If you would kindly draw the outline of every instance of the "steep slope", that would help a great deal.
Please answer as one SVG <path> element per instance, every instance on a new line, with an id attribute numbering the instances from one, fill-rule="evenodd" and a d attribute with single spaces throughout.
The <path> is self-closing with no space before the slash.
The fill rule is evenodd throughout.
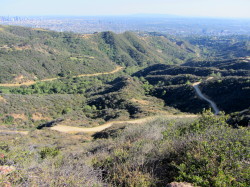
<path id="1" fill-rule="evenodd" d="M 147 81 L 151 86 L 150 95 L 163 99 L 167 106 L 171 106 L 185 112 L 201 112 L 203 108 L 207 108 L 210 106 L 204 101 L 200 100 L 191 84 L 195 82 L 202 82 L 199 86 L 202 92 L 208 98 L 216 103 L 219 109 L 228 113 L 244 110 L 250 106 L 250 100 L 249 77 L 250 73 L 249 68 L 250 62 L 247 57 L 238 59 L 219 61 L 213 61 L 191 62 L 186 63 L 180 66 L 174 65 L 170 65 L 158 64 L 150 66 L 134 74 L 136 76 Z"/>
<path id="2" fill-rule="evenodd" d="M 250 78 L 248 77 L 225 77 L 227 78 L 222 78 L 208 81 L 203 83 L 200 85 L 202 92 L 212 98 L 219 108 L 223 109 L 225 112 L 229 113 L 243 110 L 250 107 L 250 91 L 249 82 Z"/>
<path id="3" fill-rule="evenodd" d="M 145 66 L 157 63 L 180 63 L 185 60 L 184 56 L 191 58 L 195 57 L 197 53 L 189 51 L 173 42 L 166 39 L 162 40 L 160 46 L 153 44 L 160 40 L 158 36 L 141 37 L 133 33 L 127 32 L 120 34 L 116 34 L 109 32 L 98 33 L 91 35 L 83 35 L 68 33 L 49 31 L 44 30 L 10 26 L 0 26 L 0 83 L 21 83 L 30 80 L 38 80 L 46 78 L 51 78 L 59 76 L 69 76 L 81 74 L 112 71 L 116 65 L 130 66 L 133 65 Z"/>
<path id="4" fill-rule="evenodd" d="M 31 30 L 33 29 L 18 27 L 4 27 L 2 26 L 0 30 L 0 51 L 1 55 L 0 58 L 0 82 L 23 82 L 27 80 L 33 80 L 51 77 L 73 75 L 88 73 L 112 71 L 115 67 L 115 63 L 111 62 L 110 59 L 105 56 L 99 51 L 92 48 L 88 40 L 84 40 L 75 35 L 68 33 L 60 33 L 49 31 Z"/>
<path id="5" fill-rule="evenodd" d="M 244 57 L 235 59 L 228 60 L 208 61 L 192 61 L 182 64 L 182 66 L 199 67 L 214 67 L 218 69 L 231 70 L 229 69 L 238 70 L 249 70 L 250 68 L 250 57 L 246 56 L 248 57 Z"/>
<path id="6" fill-rule="evenodd" d="M 179 45 L 174 42 L 172 42 L 166 38 L 157 36 L 139 36 L 134 33 L 128 32 L 123 33 L 118 35 L 111 32 L 104 32 L 100 33 L 96 39 L 96 43 L 98 43 L 98 48 L 105 53 L 114 61 L 119 64 L 128 66 L 129 65 L 136 65 L 143 66 L 150 65 L 156 63 L 165 63 L 172 64 L 184 62 L 186 59 L 193 58 L 197 56 L 199 50 L 195 51 L 190 50 L 187 48 Z"/>

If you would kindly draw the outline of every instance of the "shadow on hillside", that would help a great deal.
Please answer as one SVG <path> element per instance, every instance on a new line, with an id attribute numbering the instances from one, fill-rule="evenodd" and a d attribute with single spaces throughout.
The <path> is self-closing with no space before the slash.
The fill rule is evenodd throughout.
<path id="1" fill-rule="evenodd" d="M 40 130 L 46 127 L 51 127 L 55 125 L 60 122 L 64 121 L 65 120 L 60 118 L 55 120 L 54 120 L 40 125 L 36 128 Z"/>

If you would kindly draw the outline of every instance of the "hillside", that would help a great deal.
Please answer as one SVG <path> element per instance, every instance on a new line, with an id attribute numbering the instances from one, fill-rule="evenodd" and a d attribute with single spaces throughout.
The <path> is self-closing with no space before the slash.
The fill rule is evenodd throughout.
<path id="1" fill-rule="evenodd" d="M 64 120 L 63 124 L 68 124 L 76 126 L 94 126 L 109 120 L 126 120 L 132 118 L 138 118 L 160 114 L 176 114 L 181 112 L 171 107 L 164 106 L 164 102 L 160 99 L 145 95 L 144 87 L 142 82 L 127 75 L 117 75 L 104 75 L 97 77 L 83 77 L 57 80 L 50 82 L 42 82 L 29 86 L 23 86 L 19 88 L 6 88 L 2 90 L 5 94 L 1 94 L 0 107 L 0 121 L 6 126 L 13 123 L 20 128 L 35 128 L 40 124 L 55 120 L 60 118 Z"/>
<path id="2" fill-rule="evenodd" d="M 208 103 L 200 99 L 196 94 L 191 83 L 197 82 L 201 81 L 201 90 L 206 95 L 215 101 L 220 109 L 228 113 L 244 110 L 250 106 L 250 100 L 249 77 L 250 73 L 249 69 L 250 65 L 249 57 L 236 59 L 219 61 L 210 61 L 188 62 L 180 66 L 174 65 L 170 65 L 158 64 L 150 66 L 140 71 L 136 72 L 133 76 L 140 77 L 147 81 L 152 86 L 150 90 L 149 95 L 163 99 L 165 101 L 165 105 L 174 107 L 184 112 L 200 112 L 203 108 L 207 108 L 209 107 Z"/>
<path id="3" fill-rule="evenodd" d="M 158 36 L 162 38 L 165 38 L 175 43 L 181 47 L 188 49 L 188 51 L 197 51 L 195 50 L 199 49 L 199 51 L 198 55 L 204 59 L 207 59 L 211 61 L 217 61 L 234 59 L 243 58 L 249 56 L 250 56 L 250 36 L 248 35 L 219 35 L 217 34 L 208 36 L 204 36 L 195 34 L 188 36 L 178 37 L 173 35 L 169 35 L 157 32 L 146 32 L 145 31 L 146 35 L 154 36 Z M 192 59 L 191 62 L 193 61 Z"/>
<path id="4" fill-rule="evenodd" d="M 69 124 L 75 126 L 94 126 L 110 120 L 127 120 L 131 118 L 137 118 L 160 114 L 176 114 L 182 112 L 200 113 L 205 108 L 210 108 L 209 104 L 198 97 L 191 83 L 202 81 L 200 87 L 203 93 L 215 101 L 220 109 L 228 113 L 244 110 L 250 106 L 249 100 L 249 72 L 248 68 L 249 62 L 242 58 L 234 60 L 217 62 L 210 61 L 190 62 L 178 66 L 174 65 L 156 64 L 143 69 L 135 73 L 131 76 L 127 75 L 128 69 L 123 72 L 117 72 L 113 74 L 97 74 L 96 76 L 84 77 L 78 77 L 70 76 L 59 79 L 46 82 L 38 82 L 32 86 L 10 87 L 5 87 L 0 89 L 1 93 L 0 107 L 0 121 L 5 124 L 14 123 L 19 127 L 26 128 L 36 128 L 39 124 L 48 122 L 60 118 L 64 119 L 64 124 Z M 226 66 L 234 67 L 234 69 L 225 70 Z M 68 100 L 67 105 L 64 106 L 62 100 Z M 45 105 L 51 106 L 44 111 Z M 39 120 L 34 120 L 34 116 L 38 116 Z M 213 77 L 213 79 L 207 80 L 208 77 Z M 48 104 L 48 100 L 54 104 Z M 247 64 L 242 67 L 242 63 Z"/>
<path id="5" fill-rule="evenodd" d="M 189 58 L 193 58 L 197 56 L 196 52 L 191 52 L 184 48 L 166 39 L 162 40 L 160 45 L 155 45 L 159 39 L 158 37 L 150 37 L 142 38 L 135 34 L 130 32 L 126 32 L 122 34 L 116 34 L 109 32 L 98 33 L 91 35 L 83 35 L 61 32 L 57 32 L 44 30 L 10 26 L 0 26 L 0 83 L 15 83 L 24 82 L 28 80 L 38 80 L 48 78 L 69 76 L 89 73 L 104 72 L 112 71 L 116 65 L 129 66 L 145 66 L 157 63 L 180 63 Z"/>
<path id="6" fill-rule="evenodd" d="M 201 54 L 211 60 L 211 59 L 215 60 L 232 59 L 243 57 L 250 56 L 250 36 L 248 35 L 229 35 L 227 36 L 209 36 L 199 37 L 195 36 L 191 37 L 186 37 L 185 40 L 186 40 L 191 44 L 201 49 Z"/>
<path id="7" fill-rule="evenodd" d="M 118 126 L 106 130 L 106 135 L 99 139 L 99 134 L 94 141 L 87 134 L 83 133 L 74 134 L 62 133 L 48 129 L 42 130 L 34 130 L 25 135 L 2 133 L 0 137 L 0 149 L 1 153 L 0 164 L 5 166 L 7 171 L 2 176 L 0 184 L 8 183 L 17 186 L 38 186 L 42 185 L 51 186 L 73 186 L 125 186 L 143 186 L 147 187 L 154 186 L 164 187 L 168 184 L 175 181 L 191 183 L 194 186 L 249 186 L 249 162 L 248 153 L 249 131 L 247 127 L 243 128 L 232 128 L 227 122 L 228 117 L 224 115 L 214 116 L 211 112 L 207 111 L 198 119 L 179 119 L 171 120 L 166 116 L 162 116 L 150 121 L 138 124 L 129 125 L 125 123 Z"/>
<path id="8" fill-rule="evenodd" d="M 229 69 L 238 70 L 249 70 L 250 68 L 250 57 L 248 56 L 244 57 L 227 60 L 207 61 L 193 61 L 187 62 L 183 64 L 182 65 L 182 66 L 199 67 L 214 67 L 218 69 L 225 70 L 231 70 Z"/>
<path id="9" fill-rule="evenodd" d="M 230 49 L 234 44 L 223 43 L 223 56 L 218 55 L 222 52 L 214 43 L 221 41 L 214 40 L 209 48 L 209 40 L 200 45 L 189 39 L 176 38 L 142 33 L 138 34 L 129 32 L 117 34 L 108 31 L 94 34 L 84 35 L 18 27 L 0 26 L 0 186 L 85 186 L 164 187 L 173 183 L 190 184 L 190 186 L 249 186 L 249 136 L 250 76 L 248 49 L 244 50 L 246 45 L 239 45 L 244 41 L 235 36 L 236 43 L 235 48 Z M 211 112 L 208 101 L 204 97 L 218 106 L 219 114 Z M 197 95 L 197 88 L 204 95 L 203 99 Z M 196 41 L 201 39 L 197 36 Z"/>
<path id="10" fill-rule="evenodd" d="M 212 98 L 217 103 L 218 107 L 227 112 L 228 113 L 236 112 L 237 111 L 241 111 L 250 107 L 250 81 L 249 77 L 228 77 L 224 78 L 220 78 L 216 80 L 212 80 L 205 82 L 200 85 L 202 92 Z"/>

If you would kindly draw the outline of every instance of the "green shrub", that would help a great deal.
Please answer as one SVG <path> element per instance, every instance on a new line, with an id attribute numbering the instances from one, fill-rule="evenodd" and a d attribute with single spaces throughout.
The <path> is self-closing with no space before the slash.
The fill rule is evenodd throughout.
<path id="1" fill-rule="evenodd" d="M 12 116 L 6 116 L 3 120 L 4 123 L 7 124 L 12 124 L 14 121 L 14 117 Z"/>
<path id="2" fill-rule="evenodd" d="M 172 121 L 161 118 L 145 124 L 137 126 L 129 126 L 118 135 L 112 142 L 108 139 L 106 143 L 104 142 L 98 144 L 98 148 L 102 150 L 108 150 L 102 155 L 99 151 L 93 161 L 93 167 L 103 170 L 103 177 L 110 183 L 115 186 L 164 186 L 168 183 L 175 181 L 184 182 L 188 182 L 198 186 L 247 186 L 250 184 L 249 177 L 250 170 L 248 159 L 249 161 L 249 132 L 247 128 L 237 129 L 231 128 L 226 122 L 228 117 L 223 114 L 216 116 L 210 110 L 203 112 L 200 118 L 191 123 L 183 119 Z M 135 172 L 138 179 L 135 183 Z"/>
<path id="3" fill-rule="evenodd" d="M 56 157 L 60 152 L 58 148 L 54 147 L 44 147 L 40 152 L 40 154 L 39 152 L 41 158 L 44 159 L 48 157 Z"/>

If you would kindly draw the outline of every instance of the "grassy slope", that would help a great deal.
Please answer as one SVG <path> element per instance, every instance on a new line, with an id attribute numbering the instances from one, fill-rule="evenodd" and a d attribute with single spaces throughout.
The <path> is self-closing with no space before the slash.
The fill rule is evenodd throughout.
<path id="1" fill-rule="evenodd" d="M 92 49 L 90 42 L 82 39 L 75 35 L 67 33 L 58 33 L 50 31 L 40 31 L 19 27 L 4 27 L 4 30 L 0 31 L 1 38 L 0 42 L 1 48 L 0 68 L 1 66 L 0 78 L 1 82 L 12 80 L 23 75 L 24 79 L 41 79 L 47 77 L 55 77 L 59 74 L 65 74 L 63 75 L 73 74 L 73 75 L 77 74 L 110 71 L 114 69 L 114 64 L 105 56 L 96 49 Z M 89 58 L 93 56 L 96 58 Z"/>
<path id="2" fill-rule="evenodd" d="M 9 26 L 0 26 L 0 51 L 1 55 L 0 60 L 0 82 L 22 82 L 26 79 L 31 80 L 59 76 L 74 75 L 86 73 L 103 72 L 111 71 L 116 63 L 125 66 L 137 65 L 144 66 L 156 63 L 179 63 L 184 61 L 184 56 L 195 57 L 195 52 L 191 52 L 166 39 L 162 40 L 160 45 L 155 45 L 159 41 L 159 37 L 153 37 L 141 38 L 135 34 L 128 32 L 119 35 L 111 32 L 105 32 L 92 35 L 87 37 L 80 35 L 68 33 L 62 33 L 50 31 L 35 30 L 28 28 Z M 158 50 L 166 50 L 161 52 Z"/>

